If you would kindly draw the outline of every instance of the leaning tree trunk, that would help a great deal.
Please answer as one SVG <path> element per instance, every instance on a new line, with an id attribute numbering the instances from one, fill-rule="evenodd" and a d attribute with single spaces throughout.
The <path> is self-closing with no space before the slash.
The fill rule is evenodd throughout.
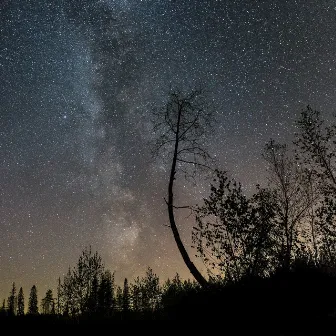
<path id="1" fill-rule="evenodd" d="M 181 116 L 181 108 L 178 112 L 178 117 L 176 133 L 174 152 L 169 181 L 168 190 L 168 201 L 167 203 L 169 216 L 170 226 L 172 230 L 175 241 L 183 259 L 186 265 L 193 276 L 199 284 L 204 287 L 208 285 L 207 281 L 202 275 L 191 260 L 184 246 L 177 228 L 174 215 L 173 194 L 173 187 L 175 178 L 179 139 L 179 128 Z"/>

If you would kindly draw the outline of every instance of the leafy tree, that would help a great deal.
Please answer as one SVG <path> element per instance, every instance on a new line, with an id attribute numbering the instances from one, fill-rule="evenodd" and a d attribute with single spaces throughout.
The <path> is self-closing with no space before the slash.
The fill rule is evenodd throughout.
<path id="1" fill-rule="evenodd" d="M 82 313 L 87 309 L 88 300 L 91 292 L 93 283 L 95 278 L 100 278 L 104 268 L 101 258 L 98 253 L 99 252 L 92 253 L 91 247 L 84 249 L 78 261 L 77 266 L 73 271 L 73 274 L 72 274 L 75 286 L 75 297 L 79 312 Z"/>
<path id="2" fill-rule="evenodd" d="M 174 238 L 180 253 L 187 267 L 196 280 L 203 286 L 207 286 L 207 281 L 199 271 L 191 260 L 183 244 L 177 227 L 174 210 L 178 209 L 174 201 L 174 184 L 179 172 L 184 173 L 186 177 L 194 178 L 198 168 L 209 168 L 208 163 L 211 158 L 204 144 L 206 138 L 212 123 L 213 113 L 206 105 L 205 94 L 203 90 L 194 90 L 189 93 L 184 94 L 177 90 L 171 92 L 166 106 L 154 112 L 154 132 L 157 136 L 156 140 L 153 146 L 153 152 L 154 156 L 158 156 L 163 153 L 164 158 L 170 160 L 170 172 L 168 186 L 168 199 L 166 200 L 170 225 Z"/>
<path id="3" fill-rule="evenodd" d="M 31 289 L 29 298 L 28 307 L 28 314 L 33 315 L 37 315 L 38 313 L 38 304 L 37 289 L 35 285 L 33 285 Z"/>
<path id="4" fill-rule="evenodd" d="M 96 288 L 101 278 L 104 268 L 101 257 L 97 252 L 93 253 L 91 247 L 85 248 L 80 256 L 76 266 L 72 270 L 69 268 L 68 272 L 64 279 L 62 287 L 62 294 L 65 308 L 64 309 L 64 314 L 77 315 L 90 312 L 90 298 L 93 293 L 93 284 Z"/>
<path id="5" fill-rule="evenodd" d="M 61 297 L 61 301 L 63 308 L 63 313 L 66 317 L 67 316 L 69 315 L 74 316 L 78 313 L 76 309 L 75 296 L 75 285 L 74 280 L 70 267 L 69 267 L 68 271 L 64 277 L 62 286 L 61 287 L 61 293 L 60 291 Z"/>
<path id="6" fill-rule="evenodd" d="M 143 295 L 142 304 L 144 309 L 146 310 L 150 310 L 154 311 L 158 306 L 159 304 L 161 291 L 159 282 L 159 278 L 153 271 L 149 266 L 146 271 L 145 277 L 142 280 L 142 287 Z"/>
<path id="7" fill-rule="evenodd" d="M 155 274 L 154 274 L 152 269 L 148 266 L 145 276 L 141 278 L 137 277 L 134 284 L 132 286 L 132 293 L 133 309 L 137 311 L 153 311 L 159 307 L 161 296 L 161 289 L 159 283 L 159 277 Z"/>
<path id="8" fill-rule="evenodd" d="M 100 284 L 98 291 L 98 312 L 100 316 L 110 316 L 112 315 L 115 304 L 114 291 L 114 274 L 107 270 L 102 274 L 102 276 Z"/>
<path id="9" fill-rule="evenodd" d="M 50 289 L 48 289 L 45 296 L 41 301 L 42 314 L 55 314 L 55 305 L 52 290 Z"/>
<path id="10" fill-rule="evenodd" d="M 176 273 L 175 277 L 171 280 L 168 278 L 165 282 L 162 287 L 162 292 L 161 303 L 163 307 L 167 307 L 176 304 L 180 294 L 183 290 L 183 282 L 180 277 L 178 273 Z"/>
<path id="11" fill-rule="evenodd" d="M 168 279 L 163 285 L 161 291 L 161 295 L 160 306 L 163 310 L 169 316 L 175 316 L 179 319 L 180 313 L 175 309 L 180 306 L 183 301 L 201 290 L 200 285 L 195 281 L 190 281 L 190 279 L 183 281 L 177 272 L 175 276 L 172 280 Z M 203 290 L 207 290 L 212 287 L 209 286 Z"/>
<path id="12" fill-rule="evenodd" d="M 240 184 L 228 177 L 226 172 L 217 170 L 214 182 L 211 186 L 211 192 L 208 198 L 204 199 L 204 204 L 195 208 L 196 225 L 193 229 L 193 242 L 198 254 L 209 268 L 212 277 L 223 276 L 229 281 L 237 281 L 246 275 L 264 275 L 269 270 L 276 243 L 276 235 L 274 222 L 275 218 L 275 206 L 272 194 L 258 187 L 258 192 L 249 200 L 243 193 Z"/>
<path id="13" fill-rule="evenodd" d="M 10 296 L 9 296 L 7 301 L 8 305 L 8 315 L 13 316 L 15 315 L 16 309 L 16 289 L 15 282 L 13 282 L 11 291 L 10 292 Z"/>
<path id="14" fill-rule="evenodd" d="M 96 314 L 98 310 L 98 291 L 99 285 L 97 275 L 95 274 L 93 278 L 92 284 L 91 287 L 91 291 L 90 295 L 88 299 L 87 308 L 86 312 L 89 314 Z"/>
<path id="15" fill-rule="evenodd" d="M 18 294 L 18 300 L 17 315 L 19 316 L 23 316 L 24 314 L 24 296 L 22 287 L 21 286 Z"/>

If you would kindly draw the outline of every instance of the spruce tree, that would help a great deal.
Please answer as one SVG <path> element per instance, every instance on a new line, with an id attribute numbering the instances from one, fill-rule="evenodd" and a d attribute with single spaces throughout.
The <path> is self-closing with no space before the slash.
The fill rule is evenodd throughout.
<path id="1" fill-rule="evenodd" d="M 122 308 L 123 312 L 128 312 L 130 309 L 130 294 L 129 289 L 128 282 L 127 278 L 125 278 L 124 283 L 122 299 Z"/>
<path id="2" fill-rule="evenodd" d="M 3 299 L 3 303 L 1 308 L 0 309 L 0 316 L 6 316 L 7 311 L 6 310 L 6 303 L 5 299 Z"/>
<path id="3" fill-rule="evenodd" d="M 24 296 L 22 287 L 21 286 L 18 294 L 18 300 L 17 315 L 19 316 L 23 316 L 24 314 Z"/>
<path id="4" fill-rule="evenodd" d="M 8 315 L 13 316 L 15 315 L 15 311 L 16 295 L 16 289 L 15 282 L 13 282 L 11 291 L 10 292 L 10 296 L 8 298 L 8 302 L 7 300 L 8 306 Z"/>
<path id="5" fill-rule="evenodd" d="M 38 313 L 38 304 L 37 293 L 37 289 L 35 285 L 33 285 L 31 289 L 30 294 L 28 305 L 28 314 L 35 315 L 39 314 Z"/>

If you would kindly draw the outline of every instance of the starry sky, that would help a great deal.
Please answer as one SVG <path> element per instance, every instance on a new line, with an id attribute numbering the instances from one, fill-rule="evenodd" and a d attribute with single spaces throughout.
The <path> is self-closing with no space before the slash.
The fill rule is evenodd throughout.
<path id="1" fill-rule="evenodd" d="M 207 89 L 209 101 L 215 106 L 217 120 L 215 132 L 208 138 L 211 153 L 217 157 L 219 167 L 227 170 L 242 183 L 247 193 L 252 192 L 256 183 L 265 183 L 264 164 L 261 157 L 262 148 L 271 136 L 282 143 L 291 141 L 294 131 L 293 122 L 300 111 L 309 104 L 322 112 L 327 121 L 336 110 L 336 0 L 125 0 L 58 0 L 52 1 L 0 0 L 0 299 L 7 298 L 13 281 L 28 294 L 32 284 L 36 285 L 41 296 L 50 288 L 55 289 L 58 277 L 74 266 L 83 248 L 89 245 L 101 255 L 106 267 L 116 272 L 116 280 L 121 282 L 125 276 L 131 281 L 138 275 L 142 276 L 149 265 L 162 280 L 179 272 L 183 278 L 191 278 L 178 252 L 169 228 L 165 202 L 169 167 L 150 156 L 151 126 L 151 112 L 154 106 L 164 106 L 170 87 L 186 90 L 201 85 Z M 179 179 L 176 191 L 179 204 L 191 204 L 209 191 L 206 186 L 194 187 Z M 190 248 L 193 219 L 182 213 L 178 216 L 181 235 L 192 257 L 196 252 Z"/>

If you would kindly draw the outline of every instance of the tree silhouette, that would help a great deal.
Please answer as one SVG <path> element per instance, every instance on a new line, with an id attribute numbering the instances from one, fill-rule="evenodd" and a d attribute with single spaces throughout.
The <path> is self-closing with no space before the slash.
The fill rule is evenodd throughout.
<path id="1" fill-rule="evenodd" d="M 63 314 L 67 316 L 69 315 L 74 317 L 77 313 L 75 301 L 75 287 L 74 278 L 72 277 L 72 273 L 70 267 L 64 277 L 63 282 L 60 293 L 61 297 L 60 301 L 61 301 L 63 309 Z"/>
<path id="2" fill-rule="evenodd" d="M 145 276 L 141 278 L 139 277 L 136 278 L 134 284 L 132 284 L 131 297 L 132 295 L 133 310 L 140 312 L 147 312 L 156 310 L 160 304 L 160 298 L 161 290 L 159 282 L 159 277 L 155 274 L 154 274 L 152 269 L 148 266 Z"/>
<path id="3" fill-rule="evenodd" d="M 295 140 L 297 159 L 300 164 L 307 169 L 315 180 L 316 189 L 315 194 L 320 194 L 321 197 L 317 205 L 311 211 L 310 219 L 312 224 L 312 231 L 315 227 L 322 236 L 321 242 L 315 242 L 315 259 L 321 258 L 328 262 L 335 263 L 334 256 L 336 252 L 335 246 L 336 240 L 336 145 L 336 123 L 327 126 L 319 111 L 314 110 L 309 106 L 301 112 L 296 124 L 298 129 Z M 318 258 L 317 257 L 317 243 L 319 243 L 321 252 Z M 313 232 L 315 237 L 317 232 Z"/>
<path id="4" fill-rule="evenodd" d="M 281 259 L 282 265 L 285 269 L 289 269 L 296 248 L 302 247 L 299 237 L 304 237 L 304 231 L 303 222 L 307 219 L 308 213 L 314 199 L 308 198 L 307 190 L 309 187 L 309 179 L 306 173 L 288 153 L 288 149 L 286 145 L 277 143 L 271 139 L 265 146 L 263 156 L 268 164 L 269 178 L 270 187 L 274 190 L 277 203 L 276 209 L 279 227 L 281 228 L 281 248 L 278 255 Z"/>
<path id="5" fill-rule="evenodd" d="M 31 289 L 29 298 L 28 307 L 28 311 L 27 313 L 31 315 L 37 315 L 38 313 L 38 304 L 37 289 L 35 285 L 33 285 Z"/>
<path id="6" fill-rule="evenodd" d="M 4 298 L 3 301 L 2 305 L 0 309 L 0 317 L 3 317 L 7 315 L 6 305 L 6 301 Z"/>
<path id="7" fill-rule="evenodd" d="M 98 309 L 98 292 L 99 286 L 97 274 L 96 273 L 93 277 L 93 280 L 91 286 L 91 292 L 88 299 L 86 312 L 90 315 L 93 315 L 97 313 Z"/>
<path id="8" fill-rule="evenodd" d="M 106 270 L 102 275 L 102 276 L 100 284 L 98 291 L 98 312 L 100 316 L 110 316 L 112 315 L 115 303 L 114 292 L 114 274 L 112 275 L 110 271 Z"/>
<path id="9" fill-rule="evenodd" d="M 57 286 L 57 290 L 56 307 L 56 311 L 57 315 L 60 315 L 62 311 L 62 304 L 61 300 L 62 294 L 62 286 L 60 276 L 58 279 Z"/>
<path id="10" fill-rule="evenodd" d="M 8 315 L 13 316 L 15 315 L 16 311 L 16 289 L 15 282 L 13 282 L 11 291 L 10 292 L 10 296 L 9 296 L 7 301 L 8 307 Z"/>
<path id="11" fill-rule="evenodd" d="M 209 168 L 208 163 L 211 159 L 209 154 L 204 145 L 205 140 L 210 129 L 213 118 L 213 111 L 206 105 L 205 94 L 203 90 L 198 90 L 192 90 L 190 93 L 184 94 L 177 90 L 170 93 L 168 102 L 164 108 L 154 111 L 154 118 L 153 122 L 155 135 L 157 136 L 152 149 L 153 155 L 157 157 L 161 154 L 170 160 L 170 172 L 168 186 L 168 198 L 166 201 L 169 217 L 170 226 L 176 243 L 180 253 L 187 267 L 196 280 L 203 286 L 207 286 L 207 281 L 192 262 L 182 241 L 177 227 L 174 210 L 179 208 L 174 201 L 174 182 L 178 176 L 178 172 L 184 173 L 186 177 L 194 178 L 198 168 Z"/>
<path id="12" fill-rule="evenodd" d="M 125 278 L 124 281 L 122 296 L 122 310 L 125 314 L 126 313 L 130 311 L 130 294 L 128 282 L 127 278 Z"/>
<path id="13" fill-rule="evenodd" d="M 143 277 L 141 282 L 142 284 L 141 289 L 142 287 L 142 305 L 144 310 L 149 310 L 153 311 L 158 308 L 159 304 L 161 289 L 160 290 L 159 277 L 153 272 L 152 268 L 148 267 L 145 276 Z"/>
<path id="14" fill-rule="evenodd" d="M 55 306 L 52 290 L 50 289 L 48 289 L 45 296 L 41 301 L 41 306 L 42 314 L 54 314 L 55 312 Z"/>
<path id="15" fill-rule="evenodd" d="M 306 109 L 302 111 L 296 123 L 298 130 L 294 143 L 297 147 L 297 152 L 298 158 L 302 164 L 309 166 L 322 181 L 326 192 L 331 191 L 335 193 L 336 189 L 336 124 L 332 124 L 331 126 L 326 126 L 319 111 L 313 109 L 308 105 Z"/>
<path id="16" fill-rule="evenodd" d="M 211 192 L 208 198 L 204 199 L 204 204 L 195 208 L 196 222 L 192 235 L 194 246 L 197 250 L 198 254 L 209 268 L 212 277 L 223 277 L 228 281 L 237 281 L 247 275 L 264 275 L 270 270 L 271 262 L 274 258 L 274 250 L 276 242 L 275 221 L 275 203 L 271 193 L 258 187 L 257 193 L 249 199 L 242 192 L 241 185 L 234 180 L 229 178 L 226 172 L 216 170 L 216 177 L 211 185 Z"/>
<path id="17" fill-rule="evenodd" d="M 183 290 L 183 283 L 178 273 L 176 273 L 175 277 L 171 280 L 168 278 L 164 283 L 162 287 L 161 304 L 164 308 L 167 307 L 172 306 L 177 303 L 178 298 L 180 294 Z"/>
<path id="18" fill-rule="evenodd" d="M 142 295 L 140 283 L 140 279 L 138 276 L 135 280 L 135 283 L 132 283 L 130 293 L 131 291 L 132 305 L 133 311 L 138 312 L 140 312 L 142 309 L 142 303 L 141 305 Z"/>
<path id="19" fill-rule="evenodd" d="M 19 316 L 23 316 L 24 314 L 24 296 L 22 287 L 21 286 L 18 294 L 18 298 L 17 302 L 18 300 L 17 315 Z"/>
<path id="20" fill-rule="evenodd" d="M 91 247 L 84 248 L 79 258 L 76 266 L 73 270 L 69 269 L 64 279 L 62 287 L 62 299 L 64 307 L 64 313 L 74 316 L 89 312 L 90 306 L 90 298 L 92 294 L 92 288 L 95 281 L 95 287 L 99 282 L 104 269 L 101 257 L 97 252 L 93 253 Z"/>
<path id="21" fill-rule="evenodd" d="M 117 286 L 116 293 L 116 308 L 119 310 L 117 311 L 122 311 L 123 307 L 123 289 L 119 286 Z"/>

